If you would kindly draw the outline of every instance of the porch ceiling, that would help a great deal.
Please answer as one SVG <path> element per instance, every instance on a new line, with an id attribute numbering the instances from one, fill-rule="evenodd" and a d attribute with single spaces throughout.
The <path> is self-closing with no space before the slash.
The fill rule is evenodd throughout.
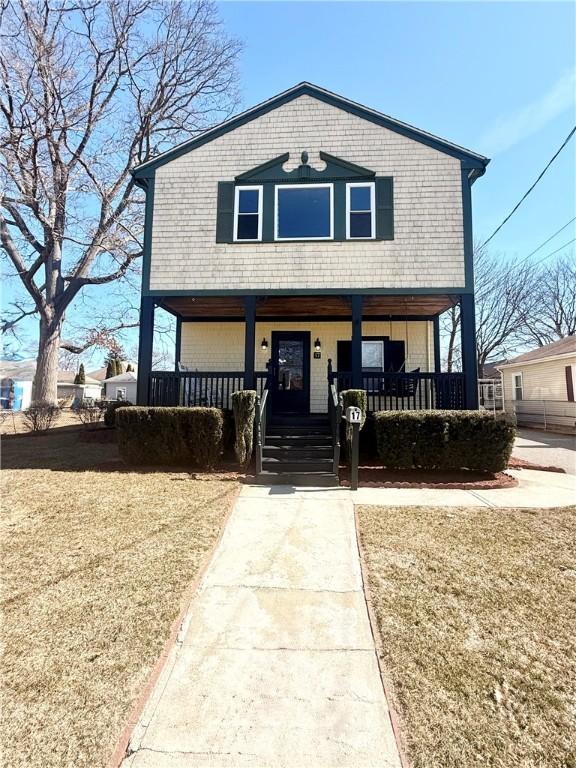
<path id="1" fill-rule="evenodd" d="M 351 315 L 351 305 L 349 297 L 339 296 L 307 295 L 303 296 L 268 296 L 257 299 L 256 318 L 267 318 L 288 319 L 298 317 L 320 317 L 349 319 Z M 455 298 L 448 295 L 429 295 L 375 296 L 364 296 L 363 317 L 368 318 L 378 316 L 432 316 L 444 312 L 452 306 Z M 242 296 L 201 297 L 176 296 L 162 298 L 161 306 L 187 320 L 230 318 L 244 319 L 244 305 Z"/>

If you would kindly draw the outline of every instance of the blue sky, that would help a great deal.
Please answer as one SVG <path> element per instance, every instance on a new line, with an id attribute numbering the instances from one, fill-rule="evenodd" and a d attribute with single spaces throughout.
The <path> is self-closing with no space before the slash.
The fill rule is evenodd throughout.
<path id="1" fill-rule="evenodd" d="M 303 80 L 310 81 L 493 158 L 486 174 L 473 187 L 474 230 L 476 239 L 485 240 L 521 197 L 569 133 L 575 122 L 574 85 L 575 6 L 571 3 L 429 2 L 225 2 L 218 5 L 226 28 L 245 43 L 240 63 L 242 110 Z M 509 255 L 526 256 L 575 215 L 576 140 L 575 136 L 525 203 L 491 243 L 493 250 Z M 574 223 L 533 258 L 540 259 L 575 236 Z M 126 347 L 133 347 L 138 335 L 130 332 Z M 98 297 L 105 303 L 107 288 L 98 288 Z M 27 325 L 33 338 L 35 322 Z"/>

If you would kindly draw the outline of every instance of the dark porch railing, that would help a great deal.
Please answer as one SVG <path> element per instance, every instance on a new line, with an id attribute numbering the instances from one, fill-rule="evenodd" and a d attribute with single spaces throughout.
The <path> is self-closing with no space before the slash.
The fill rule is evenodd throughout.
<path id="1" fill-rule="evenodd" d="M 231 395 L 235 392 L 244 389 L 244 371 L 229 372 L 169 371 L 152 371 L 150 378 L 150 384 L 149 405 L 154 406 L 194 406 L 215 407 L 225 409 L 232 409 Z M 260 396 L 265 389 L 268 376 L 268 372 L 255 372 L 256 390 Z"/>
<path id="2" fill-rule="evenodd" d="M 339 475 L 340 453 L 340 434 L 342 414 L 342 397 L 337 390 L 335 382 L 329 385 L 328 394 L 328 410 L 332 436 L 333 460 L 333 473 L 338 476 Z"/>
<path id="3" fill-rule="evenodd" d="M 259 475 L 262 471 L 263 445 L 264 447 L 267 425 L 268 399 L 268 390 L 266 381 L 265 387 L 262 392 L 257 398 L 256 405 L 255 421 L 256 443 L 255 457 L 256 467 L 256 475 Z"/>
<path id="4" fill-rule="evenodd" d="M 460 373 L 411 372 L 403 373 L 364 372 L 362 374 L 362 387 L 367 393 L 367 407 L 369 412 L 388 410 L 426 410 L 437 409 L 460 410 L 466 408 L 465 389 L 465 375 Z M 338 392 L 352 388 L 352 372 L 328 371 L 328 386 L 334 383 Z"/>

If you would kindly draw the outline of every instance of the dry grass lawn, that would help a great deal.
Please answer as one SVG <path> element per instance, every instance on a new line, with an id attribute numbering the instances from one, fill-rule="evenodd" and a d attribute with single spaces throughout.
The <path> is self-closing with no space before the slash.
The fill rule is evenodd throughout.
<path id="1" fill-rule="evenodd" d="M 366 564 L 371 599 L 381 635 L 383 667 L 390 678 L 413 768 L 570 768 L 576 767 L 576 509 L 520 510 L 364 507 L 358 509 L 360 535 Z"/>
<path id="2" fill-rule="evenodd" d="M 105 765 L 178 613 L 183 592 L 194 577 L 216 538 L 238 484 L 218 475 L 197 479 L 181 471 L 124 472 L 113 443 L 83 442 L 81 430 L 51 430 L 46 436 L 16 436 L 3 439 L 2 600 L 4 649 L 0 670 L 2 687 L 0 731 L 0 763 L 7 768 L 97 768 Z"/>

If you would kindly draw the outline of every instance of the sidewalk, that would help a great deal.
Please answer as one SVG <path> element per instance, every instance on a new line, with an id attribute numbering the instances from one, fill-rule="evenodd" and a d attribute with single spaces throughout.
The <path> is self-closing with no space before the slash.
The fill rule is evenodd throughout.
<path id="1" fill-rule="evenodd" d="M 381 681 L 364 595 L 355 532 L 353 506 L 350 491 L 287 493 L 272 488 L 244 487 L 218 547 L 186 616 L 183 629 L 129 742 L 132 753 L 122 764 L 123 768 L 182 768 L 208 766 L 215 768 L 300 768 L 307 765 L 317 768 L 400 768 L 401 764 Z"/>

